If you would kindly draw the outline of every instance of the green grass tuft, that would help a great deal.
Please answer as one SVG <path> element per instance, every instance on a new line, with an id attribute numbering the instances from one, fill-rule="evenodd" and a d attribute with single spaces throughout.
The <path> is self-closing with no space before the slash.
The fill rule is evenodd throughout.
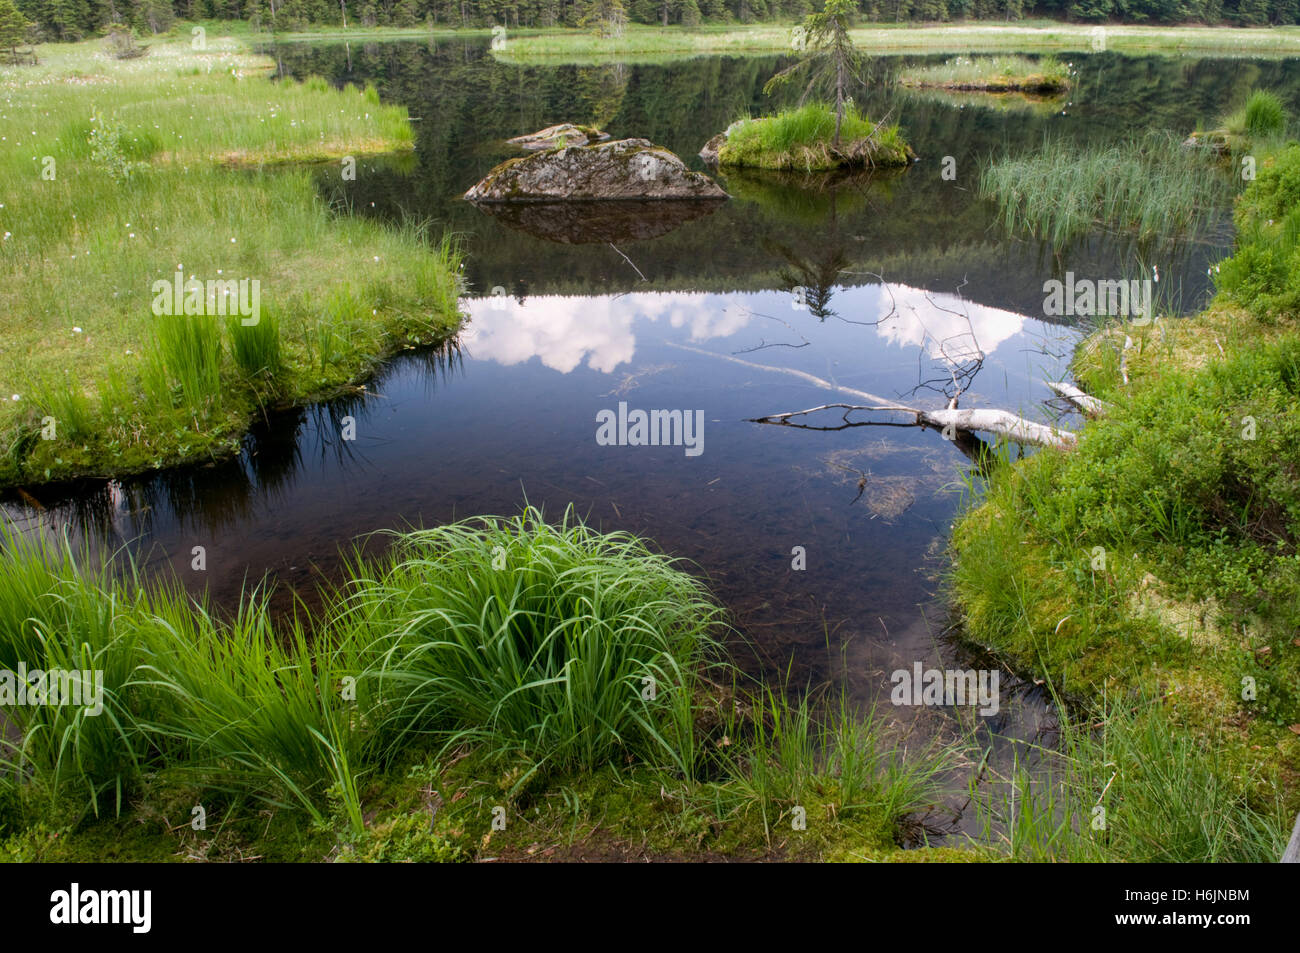
<path id="1" fill-rule="evenodd" d="M 852 108 L 847 109 L 842 121 L 839 146 L 834 146 L 835 114 L 829 106 L 812 104 L 764 118 L 741 120 L 731 127 L 719 149 L 719 165 L 781 170 L 817 171 L 856 166 L 901 166 L 910 163 L 911 151 L 903 141 L 898 126 L 875 123 Z"/>
<path id="2" fill-rule="evenodd" d="M 1265 90 L 1255 90 L 1250 95 L 1244 108 L 1244 130 L 1252 136 L 1261 137 L 1277 135 L 1283 131 L 1286 123 L 1286 113 L 1282 102 L 1276 94 Z"/>
<path id="3" fill-rule="evenodd" d="M 364 631 L 376 660 L 366 674 L 384 686 L 380 728 L 400 746 L 409 732 L 432 732 L 449 743 L 468 742 L 555 768 L 589 768 L 626 757 L 672 765 L 689 777 L 697 767 L 691 722 L 701 665 L 716 654 L 720 609 L 700 583 L 629 535 L 595 533 L 568 511 L 559 526 L 548 526 L 535 509 L 515 518 L 477 520 L 401 535 L 388 559 L 368 573 L 357 571 L 346 614 L 335 622 Z"/>
<path id="4" fill-rule="evenodd" d="M 989 788 L 975 797 L 984 842 L 1000 844 L 1009 859 L 1025 862 L 1218 863 L 1274 863 L 1286 844 L 1287 815 L 1276 801 L 1255 805 L 1228 758 L 1194 738 L 1172 719 L 1159 698 L 1143 697 L 1134 702 L 1111 702 L 1086 723 L 1063 718 L 1059 744 L 1033 752 L 1043 763 L 1032 770 L 1021 764 L 1014 765 L 1005 785 Z"/>
<path id="5" fill-rule="evenodd" d="M 210 411 L 219 405 L 221 386 L 221 368 L 224 354 L 220 325 L 215 317 L 182 315 L 155 316 L 153 327 L 153 344 L 155 392 L 161 403 L 166 393 L 173 390 L 179 394 L 181 404 L 198 419 L 207 420 Z"/>

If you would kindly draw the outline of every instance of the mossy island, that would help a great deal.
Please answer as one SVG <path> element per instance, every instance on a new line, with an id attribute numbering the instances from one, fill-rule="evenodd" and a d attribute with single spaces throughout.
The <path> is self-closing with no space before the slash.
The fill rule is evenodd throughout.
<path id="1" fill-rule="evenodd" d="M 917 159 L 913 150 L 903 139 L 898 125 L 874 122 L 852 107 L 845 108 L 837 128 L 836 113 L 830 106 L 816 104 L 783 111 L 771 117 L 739 120 L 709 141 L 701 151 L 700 158 L 721 168 L 752 168 L 774 170 L 821 171 L 857 168 L 906 167 Z"/>
<path id="2" fill-rule="evenodd" d="M 811 172 L 884 167 L 905 167 L 916 159 L 914 152 L 902 139 L 898 126 L 873 121 L 856 109 L 851 96 L 852 88 L 868 86 L 863 77 L 864 63 L 850 36 L 850 25 L 856 11 L 852 0 L 826 0 L 823 12 L 807 15 L 800 29 L 796 46 L 803 53 L 796 61 L 771 77 L 763 87 L 766 95 L 797 82 L 803 86 L 799 107 L 780 111 L 774 116 L 736 121 L 706 144 L 699 155 L 707 162 L 722 167 Z"/>

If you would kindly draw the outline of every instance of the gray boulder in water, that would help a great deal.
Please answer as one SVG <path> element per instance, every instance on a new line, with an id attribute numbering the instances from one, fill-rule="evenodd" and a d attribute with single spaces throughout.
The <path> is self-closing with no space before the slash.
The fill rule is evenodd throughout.
<path id="1" fill-rule="evenodd" d="M 497 166 L 465 194 L 466 199 L 476 202 L 507 202 L 643 199 L 721 199 L 729 197 L 725 191 L 706 175 L 688 170 L 682 160 L 671 152 L 644 139 L 626 139 L 586 146 L 571 146 L 509 160 Z"/>

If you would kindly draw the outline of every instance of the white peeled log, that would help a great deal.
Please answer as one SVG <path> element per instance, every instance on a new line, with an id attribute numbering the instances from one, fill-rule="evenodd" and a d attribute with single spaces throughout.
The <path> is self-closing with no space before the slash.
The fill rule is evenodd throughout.
<path id="1" fill-rule="evenodd" d="M 1090 416 L 1098 416 L 1108 411 L 1110 405 L 1103 401 L 1087 394 L 1080 389 L 1066 382 L 1045 381 L 1046 386 L 1060 397 L 1068 401 L 1084 413 Z"/>
<path id="2" fill-rule="evenodd" d="M 895 403 L 867 392 L 835 383 L 800 370 L 760 364 L 729 355 L 719 354 L 689 345 L 671 344 L 676 348 L 757 369 L 795 377 L 825 389 L 855 396 L 873 402 L 869 404 L 830 403 L 802 410 L 754 418 L 755 422 L 788 424 L 791 419 L 830 409 L 842 409 L 846 415 L 853 411 L 897 413 L 912 415 L 917 426 L 928 426 L 941 430 L 951 426 L 952 430 L 969 432 L 984 431 L 1026 444 L 1063 449 L 1074 448 L 1078 438 L 1073 432 L 1030 421 L 1008 411 L 996 409 L 940 409 L 928 410 Z"/>
<path id="3" fill-rule="evenodd" d="M 753 420 L 760 423 L 788 424 L 792 419 L 831 409 L 843 410 L 846 423 L 849 413 L 856 411 L 908 414 L 914 417 L 915 426 L 926 426 L 941 430 L 973 433 L 982 431 L 1005 437 L 1020 443 L 1063 449 L 1073 448 L 1077 443 L 1077 436 L 1072 432 L 1027 420 L 1007 411 L 996 409 L 943 409 L 929 410 L 891 403 L 865 405 L 830 403 L 798 411 L 767 415 Z"/>
<path id="4" fill-rule="evenodd" d="M 1073 448 L 1077 443 L 1077 436 L 1072 432 L 1027 420 L 1007 411 L 998 409 L 945 409 L 932 411 L 920 410 L 914 411 L 922 422 L 940 429 L 948 427 L 958 430 L 974 432 L 982 431 L 1005 437 L 1016 442 L 1056 448 Z"/>

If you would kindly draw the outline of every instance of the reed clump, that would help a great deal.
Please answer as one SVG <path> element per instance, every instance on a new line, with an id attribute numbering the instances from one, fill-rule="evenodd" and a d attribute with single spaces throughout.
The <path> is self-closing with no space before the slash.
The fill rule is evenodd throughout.
<path id="1" fill-rule="evenodd" d="M 996 202 L 1001 223 L 1010 231 L 1026 232 L 1060 247 L 1094 230 L 1107 229 L 1131 235 L 1140 240 L 1186 236 L 1205 224 L 1216 209 L 1226 201 L 1226 188 L 1203 157 L 1168 137 L 1154 136 L 1110 146 L 1092 147 L 1056 140 L 1031 153 L 992 161 L 981 173 L 980 193 Z M 1189 187 L 1189 182 L 1202 182 L 1202 187 Z"/>

